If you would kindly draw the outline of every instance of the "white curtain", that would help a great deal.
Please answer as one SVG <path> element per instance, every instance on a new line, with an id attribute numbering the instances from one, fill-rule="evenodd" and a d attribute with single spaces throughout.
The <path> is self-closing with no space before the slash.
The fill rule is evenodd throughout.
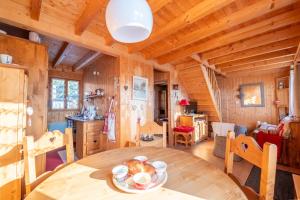
<path id="1" fill-rule="evenodd" d="M 292 65 L 290 70 L 289 85 L 289 116 L 292 117 L 294 116 L 294 68 Z"/>

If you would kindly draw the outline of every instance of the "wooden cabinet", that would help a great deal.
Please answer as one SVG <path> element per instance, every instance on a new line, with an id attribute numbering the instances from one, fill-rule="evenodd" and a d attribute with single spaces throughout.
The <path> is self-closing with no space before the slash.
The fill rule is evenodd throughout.
<path id="1" fill-rule="evenodd" d="M 179 124 L 182 126 L 191 126 L 195 128 L 194 135 L 194 140 L 196 143 L 208 138 L 208 116 L 206 115 L 198 114 L 195 114 L 191 115 L 184 115 L 179 117 Z"/>
<path id="2" fill-rule="evenodd" d="M 27 87 L 27 76 L 24 69 L 13 68 L 9 65 L 0 64 L 0 199 L 18 200 L 21 199 L 21 180 L 23 175 L 21 158 L 22 159 L 21 151 L 22 139 L 25 134 L 26 122 Z"/>
<path id="3" fill-rule="evenodd" d="M 104 125 L 104 121 L 100 120 L 96 120 L 92 121 L 88 121 L 84 122 L 80 121 L 76 121 L 76 154 L 79 159 L 92 154 L 102 151 L 106 150 L 106 135 L 102 134 L 103 127 Z"/>

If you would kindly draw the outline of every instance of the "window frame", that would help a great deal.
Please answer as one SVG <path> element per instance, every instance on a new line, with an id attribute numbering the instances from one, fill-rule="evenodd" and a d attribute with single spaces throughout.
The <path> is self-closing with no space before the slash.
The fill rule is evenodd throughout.
<path id="1" fill-rule="evenodd" d="M 81 81 L 77 79 L 73 79 L 65 78 L 57 76 L 58 77 L 54 76 L 53 77 L 49 77 L 49 101 L 48 105 L 49 111 L 78 111 L 80 109 L 81 95 Z M 64 83 L 65 90 L 64 91 L 64 108 L 62 109 L 56 109 L 52 108 L 52 80 L 54 79 L 58 79 L 66 81 Z M 78 107 L 77 109 L 71 108 L 73 109 L 68 109 L 67 106 L 68 88 L 68 82 L 70 81 L 74 81 L 78 82 L 79 86 L 78 84 L 79 90 L 78 89 L 79 94 L 78 103 Z"/>

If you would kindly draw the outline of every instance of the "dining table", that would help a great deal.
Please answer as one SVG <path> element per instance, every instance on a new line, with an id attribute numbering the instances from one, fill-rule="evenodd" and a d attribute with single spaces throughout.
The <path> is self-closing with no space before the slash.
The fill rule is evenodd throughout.
<path id="1" fill-rule="evenodd" d="M 229 200 L 247 199 L 243 192 L 235 182 L 221 170 L 208 162 L 190 153 L 170 148 L 148 147 L 135 147 L 131 148 L 122 148 L 106 151 L 89 156 L 70 164 L 54 173 L 34 189 L 26 198 L 26 200 L 54 200 L 58 199 L 65 200 L 95 200 L 99 199 L 104 200 L 184 200 L 202 199 Z M 134 194 L 124 192 L 115 187 L 112 180 L 112 168 L 117 165 L 121 164 L 128 160 L 140 155 L 147 156 L 150 162 L 159 160 L 167 163 L 167 170 L 168 178 L 165 184 L 161 187 L 153 191 L 149 192 Z"/>

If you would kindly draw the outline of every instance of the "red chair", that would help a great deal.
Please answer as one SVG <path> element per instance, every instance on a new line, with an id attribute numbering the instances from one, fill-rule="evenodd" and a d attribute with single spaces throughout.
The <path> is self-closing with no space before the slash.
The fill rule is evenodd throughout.
<path id="1" fill-rule="evenodd" d="M 184 126 L 178 126 L 173 129 L 174 133 L 175 142 L 175 146 L 178 143 L 185 144 L 185 145 L 187 148 L 189 144 L 192 145 L 195 143 L 194 136 L 194 127 Z"/>
<path id="2" fill-rule="evenodd" d="M 277 160 L 279 160 L 281 156 L 282 148 L 283 136 L 282 136 L 284 124 L 282 123 L 280 123 L 277 128 L 276 133 L 272 133 L 268 132 L 268 133 L 261 131 L 258 132 L 256 136 L 257 143 L 259 144 L 262 149 L 264 144 L 266 142 L 268 142 L 274 144 L 277 146 Z"/>

